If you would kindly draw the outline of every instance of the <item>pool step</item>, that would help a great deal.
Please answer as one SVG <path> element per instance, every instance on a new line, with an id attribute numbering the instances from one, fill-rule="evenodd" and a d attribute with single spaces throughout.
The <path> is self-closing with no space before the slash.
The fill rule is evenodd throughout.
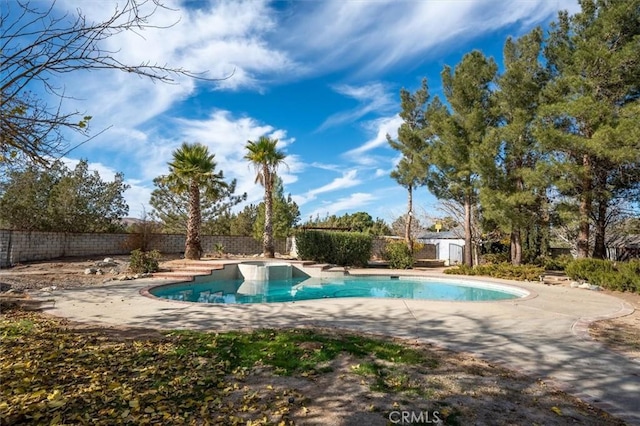
<path id="1" fill-rule="evenodd" d="M 186 262 L 169 265 L 169 269 L 160 271 L 152 274 L 153 278 L 175 279 L 173 280 L 193 281 L 198 276 L 202 276 L 211 275 L 212 271 L 222 269 L 224 265 L 204 265 L 200 262 L 195 261 L 191 262 Z"/>

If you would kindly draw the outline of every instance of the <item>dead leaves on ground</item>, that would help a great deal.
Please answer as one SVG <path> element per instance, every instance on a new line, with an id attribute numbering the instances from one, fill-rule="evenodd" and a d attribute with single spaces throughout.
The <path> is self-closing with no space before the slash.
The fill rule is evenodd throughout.
<path id="1" fill-rule="evenodd" d="M 38 314 L 16 311 L 13 315 L 0 320 L 0 336 L 2 343 L 0 354 L 0 375 L 2 382 L 0 393 L 0 416 L 5 424 L 96 424 L 101 425 L 124 424 L 253 424 L 292 424 L 287 415 L 292 407 L 290 400 L 293 394 L 298 404 L 305 399 L 294 390 L 277 387 L 264 388 L 259 392 L 245 392 L 240 371 L 229 371 L 229 362 L 211 357 L 191 356 L 188 347 L 182 346 L 179 338 L 169 336 L 159 341 L 115 341 L 98 333 L 79 333 L 67 327 L 63 321 L 47 318 Z"/>

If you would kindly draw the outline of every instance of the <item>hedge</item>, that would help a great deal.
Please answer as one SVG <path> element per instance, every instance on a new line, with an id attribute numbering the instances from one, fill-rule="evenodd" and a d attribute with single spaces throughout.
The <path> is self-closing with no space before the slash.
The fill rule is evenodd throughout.
<path id="1" fill-rule="evenodd" d="M 525 281 L 539 281 L 540 276 L 544 274 L 544 268 L 534 265 L 521 265 L 515 266 L 509 263 L 501 263 L 497 264 L 478 265 L 472 268 L 464 265 L 462 265 L 443 271 L 447 274 L 464 275 L 474 275 L 489 276 L 497 278 Z"/>
<path id="2" fill-rule="evenodd" d="M 636 292 L 640 293 L 640 260 L 633 260 L 626 262 L 614 262 L 609 260 L 591 259 L 578 259 L 569 263 L 565 269 L 565 273 L 573 280 L 584 281 L 612 290 Z"/>
<path id="3" fill-rule="evenodd" d="M 371 257 L 372 247 L 372 237 L 366 234 L 354 232 L 338 232 L 311 230 L 304 230 L 296 233 L 296 246 L 299 258 L 306 260 L 312 260 L 316 262 L 334 264 L 344 266 L 366 266 Z"/>

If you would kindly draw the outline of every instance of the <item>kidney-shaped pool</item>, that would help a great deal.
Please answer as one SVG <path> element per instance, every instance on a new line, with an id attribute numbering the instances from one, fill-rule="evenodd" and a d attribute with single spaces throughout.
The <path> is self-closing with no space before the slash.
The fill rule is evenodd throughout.
<path id="1" fill-rule="evenodd" d="M 363 298 L 390 298 L 461 301 L 492 301 L 521 298 L 530 295 L 527 291 L 519 288 L 489 283 L 402 276 L 345 276 L 341 277 L 323 278 L 303 277 L 274 280 L 253 280 L 235 279 L 219 280 L 197 283 L 181 283 L 157 286 L 150 289 L 148 293 L 159 298 L 188 302 L 230 304 L 240 304 L 302 301 L 306 300 L 355 297 Z"/>

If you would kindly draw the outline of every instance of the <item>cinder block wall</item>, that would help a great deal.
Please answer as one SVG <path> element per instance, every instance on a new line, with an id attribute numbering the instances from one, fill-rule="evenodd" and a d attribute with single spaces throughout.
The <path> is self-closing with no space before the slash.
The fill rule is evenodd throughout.
<path id="1" fill-rule="evenodd" d="M 127 242 L 131 239 L 133 234 L 123 233 L 118 234 L 88 233 L 64 233 L 48 232 L 0 230 L 0 267 L 8 267 L 14 264 L 22 262 L 52 259 L 64 257 L 95 256 L 126 254 L 130 252 Z M 251 237 L 237 236 L 202 236 L 202 245 L 205 253 L 214 253 L 214 245 L 219 244 L 223 245 L 225 253 L 249 255 L 262 253 L 262 244 Z M 150 248 L 168 254 L 183 253 L 185 244 L 185 236 L 174 234 L 153 234 L 150 239 Z M 286 253 L 286 241 L 282 239 L 275 239 L 276 252 Z"/>

